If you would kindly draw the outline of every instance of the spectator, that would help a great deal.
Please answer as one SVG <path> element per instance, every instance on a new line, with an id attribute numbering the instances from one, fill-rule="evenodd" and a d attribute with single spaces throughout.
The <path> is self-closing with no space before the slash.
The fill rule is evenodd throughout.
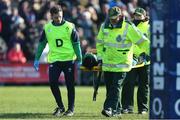
<path id="1" fill-rule="evenodd" d="M 20 16 L 17 8 L 13 8 L 12 11 L 12 18 L 11 19 L 13 23 L 12 24 L 12 28 L 18 28 L 22 26 L 26 26 L 24 24 L 24 19 Z"/>
<path id="2" fill-rule="evenodd" d="M 122 9 L 123 8 L 127 6 L 120 0 L 111 0 L 109 3 L 110 7 L 118 6 L 119 7 Z"/>
<path id="3" fill-rule="evenodd" d="M 72 21 L 71 7 L 69 2 L 67 1 L 63 1 L 62 3 L 61 1 L 61 5 L 63 10 L 63 15 L 64 19 L 66 19 L 68 21 Z"/>
<path id="4" fill-rule="evenodd" d="M 103 3 L 101 7 L 101 14 L 100 12 L 98 19 L 99 17 L 98 24 L 99 25 L 98 28 L 99 28 L 101 23 L 103 22 L 101 21 L 105 21 L 106 17 L 107 17 L 109 8 L 110 8 L 108 3 Z"/>
<path id="5" fill-rule="evenodd" d="M 131 17 L 133 17 L 133 12 L 134 14 L 136 7 L 137 9 L 138 4 L 138 0 L 131 0 L 128 4 L 128 11 Z"/>
<path id="6" fill-rule="evenodd" d="M 7 55 L 9 62 L 18 63 L 25 63 L 26 61 L 26 59 L 24 55 L 22 49 L 21 51 L 21 47 L 19 43 L 16 43 L 12 49 L 8 52 L 8 57 Z"/>
<path id="7" fill-rule="evenodd" d="M 87 7 L 87 10 L 90 12 L 92 21 L 95 23 L 97 20 L 98 19 L 96 10 L 91 6 Z"/>
<path id="8" fill-rule="evenodd" d="M 16 43 L 20 43 L 21 46 L 24 46 L 26 44 L 25 41 L 25 37 L 23 33 L 18 29 L 17 29 L 13 31 L 15 32 L 14 33 L 10 38 L 10 40 L 8 44 L 8 48 L 11 49 L 14 45 Z"/>
<path id="9" fill-rule="evenodd" d="M 2 20 L 0 18 L 0 34 L 2 31 Z"/>
<path id="10" fill-rule="evenodd" d="M 7 46 L 4 40 L 0 37 L 0 60 L 3 61 L 6 59 Z"/>
<path id="11" fill-rule="evenodd" d="M 5 40 L 6 44 L 9 42 L 9 39 L 12 34 L 12 29 L 11 24 L 12 26 L 11 13 L 11 9 L 10 5 L 11 5 L 9 2 L 9 0 L 5 0 L 0 4 L 3 4 L 4 8 L 3 6 L 0 12 L 0 17 L 2 24 L 2 31 L 1 35 L 4 40 Z"/>
<path id="12" fill-rule="evenodd" d="M 27 26 L 31 26 L 34 22 L 35 24 L 36 18 L 34 11 L 33 13 L 32 5 L 27 1 L 23 1 L 20 6 L 19 11 L 21 13 L 19 13 L 23 18 L 24 19 Z"/>
<path id="13" fill-rule="evenodd" d="M 91 13 L 90 12 L 86 10 L 86 12 L 85 10 L 82 14 L 82 19 L 80 23 L 79 23 L 83 29 L 84 31 L 84 35 L 87 40 L 88 40 L 91 45 L 93 45 L 95 41 L 94 42 L 93 35 L 94 37 L 93 27 L 93 23 L 91 19 Z"/>

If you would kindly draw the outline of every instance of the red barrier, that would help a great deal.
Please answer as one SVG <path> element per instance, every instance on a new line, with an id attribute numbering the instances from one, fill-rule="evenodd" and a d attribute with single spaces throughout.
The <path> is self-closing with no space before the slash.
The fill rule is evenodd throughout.
<path id="1" fill-rule="evenodd" d="M 31 83 L 48 83 L 48 64 L 40 64 L 40 68 L 38 72 L 34 70 L 33 65 L 32 63 L 20 64 L 15 64 L 11 63 L 5 64 L 0 63 L 0 83 Z M 64 75 L 62 72 L 59 80 L 62 83 L 64 83 Z"/>

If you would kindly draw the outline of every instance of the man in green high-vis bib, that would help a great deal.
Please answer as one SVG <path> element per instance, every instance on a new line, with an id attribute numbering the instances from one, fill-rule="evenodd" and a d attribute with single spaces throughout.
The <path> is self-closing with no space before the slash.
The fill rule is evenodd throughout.
<path id="1" fill-rule="evenodd" d="M 49 23 L 45 24 L 44 29 L 42 33 L 41 39 L 40 39 L 36 55 L 35 56 L 34 67 L 37 71 L 39 68 L 39 59 L 47 43 L 48 43 L 49 47 L 48 59 L 49 67 L 49 79 L 50 87 L 55 99 L 58 106 L 53 114 L 53 115 L 58 116 L 64 115 L 68 116 L 72 116 L 74 113 L 75 90 L 74 83 L 74 64 L 76 59 L 81 65 L 82 59 L 82 58 L 79 39 L 77 32 L 76 32 L 74 24 L 64 20 L 63 17 L 63 12 L 61 6 L 57 5 L 56 5 L 50 9 L 50 11 L 52 19 Z M 61 94 L 58 84 L 58 80 L 61 72 L 64 72 L 65 78 L 65 82 L 67 87 L 68 99 L 68 108 L 66 112 L 65 113 L 65 108 L 62 101 Z"/>

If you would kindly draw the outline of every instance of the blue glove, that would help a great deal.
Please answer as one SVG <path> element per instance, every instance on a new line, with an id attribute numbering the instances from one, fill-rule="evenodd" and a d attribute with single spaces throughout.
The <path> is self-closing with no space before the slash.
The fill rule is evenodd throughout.
<path id="1" fill-rule="evenodd" d="M 82 61 L 77 61 L 77 66 L 81 67 L 80 66 L 82 65 Z"/>
<path id="2" fill-rule="evenodd" d="M 37 72 L 39 69 L 39 62 L 40 61 L 36 60 L 34 62 L 34 67 Z"/>
<path id="3" fill-rule="evenodd" d="M 77 58 L 77 61 L 79 65 L 82 65 L 82 58 Z"/>

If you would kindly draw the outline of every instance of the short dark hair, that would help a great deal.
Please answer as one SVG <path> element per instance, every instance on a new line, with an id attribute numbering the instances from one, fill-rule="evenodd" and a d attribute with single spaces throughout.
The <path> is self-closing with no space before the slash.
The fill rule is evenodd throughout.
<path id="1" fill-rule="evenodd" d="M 50 10 L 51 15 L 52 14 L 56 14 L 60 12 L 61 10 L 62 12 L 62 9 L 60 5 L 57 5 L 53 6 Z"/>

